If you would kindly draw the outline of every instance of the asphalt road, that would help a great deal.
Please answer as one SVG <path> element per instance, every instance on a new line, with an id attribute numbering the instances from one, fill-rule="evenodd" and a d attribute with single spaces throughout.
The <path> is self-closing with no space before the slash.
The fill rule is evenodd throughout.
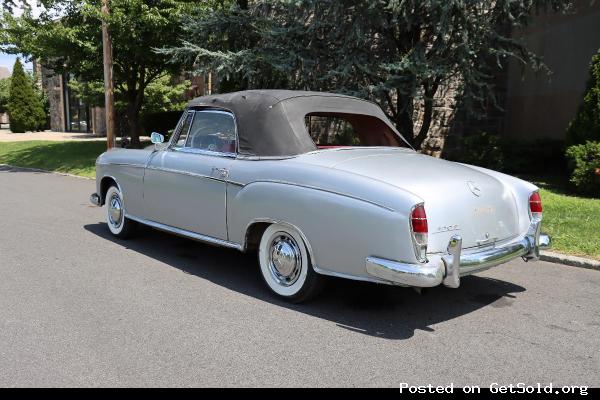
<path id="1" fill-rule="evenodd" d="M 538 383 L 600 386 L 600 272 L 541 262 L 528 264 L 516 261 L 463 280 L 460 289 L 435 288 L 422 295 L 407 289 L 332 279 L 325 294 L 307 305 L 290 305 L 271 296 L 261 282 L 255 257 L 230 250 L 211 247 L 144 228 L 136 239 L 122 241 L 111 238 L 103 221 L 103 210 L 87 203 L 95 182 L 53 174 L 0 170 L 0 386 L 399 386 L 402 381 L 412 384 L 445 384 Z"/>

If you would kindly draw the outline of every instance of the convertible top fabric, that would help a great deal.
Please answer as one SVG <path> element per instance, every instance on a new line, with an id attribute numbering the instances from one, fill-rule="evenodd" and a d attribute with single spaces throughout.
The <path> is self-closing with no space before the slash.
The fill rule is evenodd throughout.
<path id="1" fill-rule="evenodd" d="M 404 143 L 405 141 L 376 104 L 353 97 L 331 93 L 281 90 L 249 90 L 238 92 L 205 96 L 193 99 L 188 106 L 192 108 L 215 108 L 227 110 L 233 113 L 237 122 L 238 150 L 240 155 L 260 157 L 278 157 L 293 156 L 309 152 L 317 149 L 306 128 L 305 119 L 306 114 L 319 112 L 357 114 L 373 116 L 383 120 Z"/>

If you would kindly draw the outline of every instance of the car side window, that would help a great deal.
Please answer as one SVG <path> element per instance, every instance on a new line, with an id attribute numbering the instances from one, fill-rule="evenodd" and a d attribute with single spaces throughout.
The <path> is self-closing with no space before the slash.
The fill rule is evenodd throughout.
<path id="1" fill-rule="evenodd" d="M 186 148 L 215 152 L 231 154 L 236 153 L 236 126 L 234 118 L 232 114 L 228 112 L 217 110 L 205 110 L 201 111 L 196 111 L 184 146 Z"/>
<path id="2" fill-rule="evenodd" d="M 179 124 L 179 129 L 174 133 L 175 137 L 174 139 L 175 141 L 171 147 L 178 148 L 183 148 L 187 139 L 189 130 L 194 116 L 194 111 L 186 111 L 183 116 Z"/>
<path id="3" fill-rule="evenodd" d="M 320 147 L 337 146 L 404 146 L 392 129 L 383 120 L 371 115 L 335 113 L 324 112 L 322 113 L 310 113 L 305 116 L 305 122 L 307 131 L 316 145 Z"/>

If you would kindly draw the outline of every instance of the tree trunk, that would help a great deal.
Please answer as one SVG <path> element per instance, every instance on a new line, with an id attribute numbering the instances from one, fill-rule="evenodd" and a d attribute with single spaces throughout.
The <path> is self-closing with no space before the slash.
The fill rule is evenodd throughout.
<path id="1" fill-rule="evenodd" d="M 127 117 L 129 128 L 129 135 L 131 139 L 131 148 L 140 148 L 141 146 L 139 137 L 142 129 L 140 112 L 143 101 L 144 93 L 144 89 L 139 89 L 136 91 L 131 93 L 127 108 Z"/>
<path id="2" fill-rule="evenodd" d="M 419 146 L 415 144 L 413 114 L 413 109 L 412 104 L 413 100 L 411 96 L 407 96 L 401 95 L 399 90 L 396 101 L 396 108 L 397 112 L 396 125 L 399 131 L 410 144 L 417 150 L 419 150 Z"/>

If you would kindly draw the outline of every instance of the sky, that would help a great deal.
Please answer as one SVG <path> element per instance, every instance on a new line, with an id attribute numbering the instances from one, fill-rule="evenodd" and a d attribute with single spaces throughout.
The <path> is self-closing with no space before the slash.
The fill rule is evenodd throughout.
<path id="1" fill-rule="evenodd" d="M 7 54 L 3 53 L 0 53 L 0 66 L 2 66 L 6 67 L 11 71 L 17 57 L 16 55 Z M 30 63 L 24 63 L 24 67 L 27 71 L 32 69 L 32 64 Z"/>
<path id="2" fill-rule="evenodd" d="M 6 67 L 11 71 L 17 57 L 17 55 L 7 54 L 0 52 L 0 66 Z M 35 0 L 24 0 L 32 6 L 34 15 L 36 14 L 37 6 Z M 23 11 L 18 7 L 13 10 L 13 15 L 19 16 Z M 29 62 L 24 64 L 24 68 L 27 70 L 31 70 L 33 65 Z M 21 57 L 21 61 L 23 61 L 23 57 Z"/>

